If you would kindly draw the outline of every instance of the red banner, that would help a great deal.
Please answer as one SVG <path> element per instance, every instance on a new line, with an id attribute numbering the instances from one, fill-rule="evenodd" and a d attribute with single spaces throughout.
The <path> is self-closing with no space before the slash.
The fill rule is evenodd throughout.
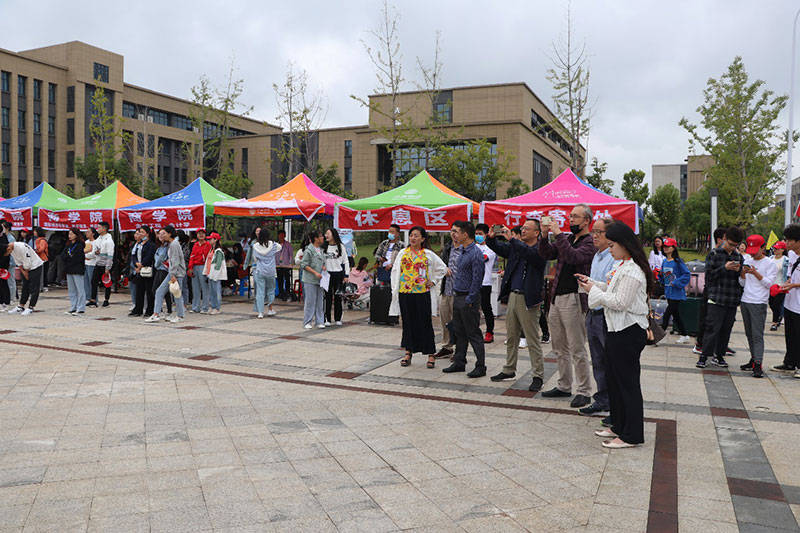
<path id="1" fill-rule="evenodd" d="M 530 206 L 507 204 L 492 202 L 486 202 L 481 205 L 480 221 L 489 225 L 503 225 L 510 228 L 523 224 L 527 218 L 531 218 L 539 220 L 544 216 L 550 216 L 554 223 L 558 224 L 562 231 L 569 231 L 569 216 L 574 206 Z M 590 205 L 594 220 L 607 217 L 622 221 L 638 232 L 636 206 L 631 204 L 626 205 Z"/>
<path id="2" fill-rule="evenodd" d="M 74 210 L 52 211 L 40 207 L 38 214 L 38 218 L 39 226 L 46 230 L 65 231 L 73 227 L 85 230 L 91 227 L 96 227 L 98 223 L 105 221 L 110 224 L 110 230 L 114 228 L 113 209 Z"/>
<path id="3" fill-rule="evenodd" d="M 456 220 L 469 220 L 470 204 L 457 204 L 434 209 L 430 209 L 414 206 L 402 205 L 394 207 L 369 210 L 353 210 L 337 205 L 335 213 L 335 227 L 342 229 L 351 229 L 357 231 L 388 230 L 391 224 L 397 224 L 401 229 L 406 230 L 414 226 L 421 226 L 428 231 L 448 231 Z"/>
<path id="4" fill-rule="evenodd" d="M 31 230 L 33 226 L 32 221 L 33 221 L 32 208 L 28 207 L 27 208 L 15 209 L 6 209 L 0 208 L 0 218 L 9 221 L 12 225 L 12 230 Z"/>
<path id="5" fill-rule="evenodd" d="M 145 223 L 155 230 L 171 224 L 175 229 L 181 229 L 187 231 L 193 231 L 205 228 L 205 206 L 201 204 L 196 206 L 155 208 L 138 210 L 117 210 L 120 232 L 133 231 Z"/>

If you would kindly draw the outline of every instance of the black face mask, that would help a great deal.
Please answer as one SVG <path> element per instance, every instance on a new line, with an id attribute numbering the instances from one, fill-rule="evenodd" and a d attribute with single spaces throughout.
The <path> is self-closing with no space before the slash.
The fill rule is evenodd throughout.
<path id="1" fill-rule="evenodd" d="M 570 227 L 570 232 L 575 235 L 576 235 L 581 231 L 581 227 L 578 225 L 571 224 Z"/>

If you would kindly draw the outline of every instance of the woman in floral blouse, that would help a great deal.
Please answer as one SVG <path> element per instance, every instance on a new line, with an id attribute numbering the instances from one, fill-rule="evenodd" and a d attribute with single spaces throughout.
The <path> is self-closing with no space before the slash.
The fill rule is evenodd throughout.
<path id="1" fill-rule="evenodd" d="M 413 353 L 419 352 L 428 355 L 427 368 L 435 368 L 435 340 L 432 322 L 432 316 L 438 315 L 437 298 L 431 298 L 431 289 L 437 286 L 444 276 L 447 268 L 443 261 L 427 247 L 427 233 L 423 227 L 415 226 L 409 231 L 409 246 L 397 254 L 391 273 L 392 299 L 390 315 L 402 317 L 402 346 L 406 351 L 405 357 L 401 360 L 401 366 L 409 366 Z"/>

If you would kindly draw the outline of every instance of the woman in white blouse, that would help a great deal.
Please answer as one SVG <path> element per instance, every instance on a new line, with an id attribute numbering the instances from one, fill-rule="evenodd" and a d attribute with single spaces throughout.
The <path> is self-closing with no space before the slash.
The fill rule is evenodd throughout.
<path id="1" fill-rule="evenodd" d="M 606 228 L 606 236 L 610 243 L 610 251 L 616 262 L 606 280 L 593 280 L 582 274 L 576 274 L 581 289 L 587 292 L 590 309 L 602 305 L 608 330 L 605 348 L 606 355 L 611 424 L 610 428 L 596 431 L 597 436 L 610 438 L 602 443 L 605 448 L 625 448 L 637 446 L 644 442 L 643 425 L 643 403 L 640 381 L 640 355 L 645 345 L 649 311 L 647 298 L 654 286 L 653 277 L 645 253 L 639 240 L 630 227 L 618 220 Z"/>

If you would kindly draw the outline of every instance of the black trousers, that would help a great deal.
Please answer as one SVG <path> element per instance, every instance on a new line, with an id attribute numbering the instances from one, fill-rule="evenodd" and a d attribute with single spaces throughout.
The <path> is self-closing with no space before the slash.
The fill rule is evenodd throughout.
<path id="1" fill-rule="evenodd" d="M 483 313 L 486 326 L 486 333 L 493 333 L 494 329 L 495 319 L 491 303 L 492 286 L 481 286 L 481 308 Z"/>
<path id="2" fill-rule="evenodd" d="M 770 296 L 769 301 L 769 306 L 772 311 L 772 322 L 776 324 L 780 323 L 783 317 L 785 295 L 786 294 L 782 293 L 775 296 Z"/>
<path id="3" fill-rule="evenodd" d="M 725 354 L 730 338 L 731 332 L 735 319 L 737 307 L 708 304 L 705 320 L 705 332 L 701 359 L 705 360 L 716 355 L 719 359 L 724 359 Z"/>
<path id="4" fill-rule="evenodd" d="M 92 285 L 90 299 L 92 301 L 97 302 L 98 286 L 102 286 L 102 278 L 105 273 L 105 267 L 99 266 L 95 266 L 93 273 Z M 108 301 L 110 297 L 111 293 L 111 287 L 104 287 L 104 292 L 105 300 Z"/>
<path id="5" fill-rule="evenodd" d="M 22 290 L 19 302 L 19 307 L 24 307 L 30 297 L 30 308 L 34 308 L 37 303 L 41 288 L 43 270 L 43 266 L 41 266 L 28 272 L 28 278 L 23 277 Z"/>
<path id="6" fill-rule="evenodd" d="M 800 314 L 795 313 L 787 309 L 784 309 L 784 323 L 785 333 L 786 353 L 783 361 L 785 365 L 797 368 L 800 368 Z"/>
<path id="7" fill-rule="evenodd" d="M 153 285 L 154 277 L 145 278 L 135 274 L 132 280 L 136 287 L 136 293 L 135 306 L 132 313 L 148 315 L 149 316 L 153 314 L 154 306 L 154 292 Z"/>
<path id="8" fill-rule="evenodd" d="M 344 271 L 338 272 L 329 272 L 330 276 L 330 281 L 328 290 L 325 294 L 325 320 L 328 322 L 332 322 L 331 317 L 331 308 L 333 307 L 334 321 L 340 321 L 342 318 L 342 297 L 335 292 L 342 286 L 344 275 Z"/>
<path id="9" fill-rule="evenodd" d="M 277 268 L 277 284 L 280 297 L 287 298 L 291 294 L 293 289 L 292 284 L 292 268 Z"/>
<path id="10" fill-rule="evenodd" d="M 0 279 L 0 304 L 4 304 L 6 305 L 10 304 L 10 289 L 8 284 L 8 280 Z M 10 275 L 14 276 L 14 273 L 10 271 Z"/>
<path id="11" fill-rule="evenodd" d="M 703 347 L 703 342 L 705 330 L 705 323 L 707 311 L 708 303 L 708 299 L 707 292 L 704 290 L 702 297 L 699 313 L 698 322 L 698 331 L 696 337 L 696 346 Z"/>
<path id="12" fill-rule="evenodd" d="M 646 342 L 646 330 L 635 324 L 617 332 L 608 332 L 605 345 L 606 355 L 608 392 L 612 425 L 611 430 L 624 442 L 632 444 L 644 443 L 643 401 L 640 380 L 640 356 Z"/>
<path id="13" fill-rule="evenodd" d="M 152 286 L 154 287 L 153 292 L 153 298 L 155 295 L 155 291 L 161 284 L 168 274 L 167 271 L 155 269 L 154 274 Z M 167 309 L 167 313 L 170 314 L 172 313 L 172 307 L 173 299 L 171 293 L 168 291 L 165 295 L 164 300 L 166 303 Z M 151 311 L 153 310 L 151 307 Z"/>
<path id="14" fill-rule="evenodd" d="M 45 261 L 43 265 L 43 273 L 41 283 L 43 287 L 47 287 L 49 284 L 48 272 L 49 268 L 49 261 Z"/>
<path id="15" fill-rule="evenodd" d="M 476 357 L 476 367 L 485 367 L 485 352 L 483 338 L 480 327 L 480 316 L 479 303 L 467 304 L 465 295 L 455 294 L 453 300 L 453 312 L 452 325 L 456 340 L 456 347 L 454 357 L 454 364 L 460 366 L 466 366 L 466 353 L 468 342 L 472 347 Z"/>
<path id="16" fill-rule="evenodd" d="M 547 319 L 547 315 L 545 311 L 545 305 L 543 302 L 542 307 L 542 311 L 540 314 L 539 323 L 543 338 L 548 338 L 549 340 L 550 334 L 549 327 Z"/>
<path id="17" fill-rule="evenodd" d="M 679 312 L 679 306 L 681 301 L 679 300 L 668 299 L 668 305 L 663 315 L 662 328 L 666 331 L 669 324 L 669 320 L 672 315 L 675 328 L 680 335 L 686 335 L 686 330 Z"/>

